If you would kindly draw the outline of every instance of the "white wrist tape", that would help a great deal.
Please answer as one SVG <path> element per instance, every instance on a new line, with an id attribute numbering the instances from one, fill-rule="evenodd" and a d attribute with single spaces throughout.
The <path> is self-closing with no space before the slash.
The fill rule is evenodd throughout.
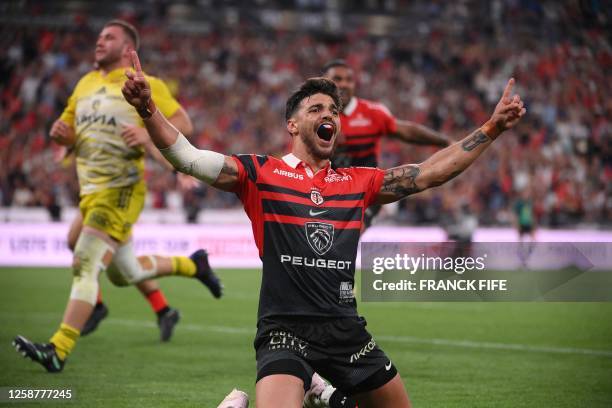
<path id="1" fill-rule="evenodd" d="M 225 156 L 219 153 L 207 150 L 201 150 L 196 148 L 187 140 L 183 134 L 179 132 L 176 142 L 167 148 L 159 149 L 163 156 L 179 171 L 195 177 L 209 184 L 213 183 L 219 175 L 224 164 Z"/>

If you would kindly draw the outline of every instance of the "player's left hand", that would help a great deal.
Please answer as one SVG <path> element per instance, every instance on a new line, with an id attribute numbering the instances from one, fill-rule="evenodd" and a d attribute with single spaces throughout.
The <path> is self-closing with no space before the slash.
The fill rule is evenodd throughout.
<path id="1" fill-rule="evenodd" d="M 506 130 L 515 126 L 526 113 L 523 102 L 518 94 L 512 95 L 512 89 L 515 82 L 514 78 L 511 78 L 508 82 L 504 90 L 503 94 L 495 108 L 494 112 L 489 120 L 483 128 L 486 134 L 493 139 Z"/>
<path id="2" fill-rule="evenodd" d="M 121 135 L 126 143 L 128 147 L 134 148 L 132 147 L 144 146 L 151 142 L 149 135 L 146 129 L 138 126 L 128 125 L 123 125 Z"/>

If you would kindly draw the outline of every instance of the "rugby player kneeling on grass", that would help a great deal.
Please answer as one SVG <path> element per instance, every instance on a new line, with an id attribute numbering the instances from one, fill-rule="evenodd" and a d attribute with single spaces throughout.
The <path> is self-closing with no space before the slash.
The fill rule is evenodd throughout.
<path id="1" fill-rule="evenodd" d="M 510 79 L 490 120 L 463 139 L 436 153 L 421 164 L 409 164 L 385 170 L 374 168 L 331 168 L 330 163 L 340 128 L 339 115 L 341 104 L 336 85 L 326 78 L 310 78 L 289 97 L 286 106 L 286 127 L 293 140 L 292 152 L 280 159 L 263 155 L 250 154 L 229 156 L 193 147 L 160 113 L 151 98 L 150 85 L 141 70 L 137 54 L 132 52 L 135 73 L 130 72 L 122 90 L 125 98 L 139 112 L 154 143 L 177 170 L 192 175 L 219 189 L 237 193 L 252 223 L 253 234 L 263 265 L 255 345 L 257 365 L 256 407 L 301 407 L 315 371 L 329 380 L 333 386 L 354 398 L 360 407 L 410 407 L 409 398 L 396 368 L 367 332 L 365 319 L 358 316 L 353 291 L 355 261 L 364 212 L 370 205 L 390 203 L 432 187 L 440 185 L 461 173 L 504 131 L 516 125 L 525 113 L 520 96 L 511 94 L 514 80 Z"/>

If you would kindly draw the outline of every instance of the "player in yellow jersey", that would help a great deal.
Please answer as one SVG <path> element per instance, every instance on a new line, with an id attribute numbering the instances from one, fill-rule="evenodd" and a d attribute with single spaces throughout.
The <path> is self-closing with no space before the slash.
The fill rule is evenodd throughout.
<path id="1" fill-rule="evenodd" d="M 41 364 L 50 372 L 61 371 L 81 332 L 92 313 L 99 290 L 98 277 L 105 270 L 110 280 L 119 287 L 163 276 L 180 275 L 195 278 L 205 284 L 217 298 L 221 296 L 221 284 L 210 268 L 206 252 L 200 249 L 189 257 L 165 257 L 154 255 L 136 257 L 130 239 L 132 226 L 136 221 L 144 205 L 146 189 L 143 178 L 145 150 L 142 145 L 147 143 L 148 137 L 142 137 L 143 123 L 135 109 L 126 102 L 121 93 L 121 87 L 126 79 L 125 70 L 131 66 L 131 52 L 139 46 L 138 32 L 130 24 L 120 20 L 112 20 L 105 25 L 96 42 L 95 59 L 98 69 L 87 74 L 79 81 L 60 119 L 55 122 L 51 130 L 52 138 L 60 144 L 74 146 L 80 190 L 80 209 L 83 224 L 75 244 L 73 254 L 73 282 L 69 300 L 60 326 L 48 343 L 34 343 L 22 336 L 17 336 L 13 343 L 18 352 Z M 152 94 L 162 113 L 179 128 L 190 129 L 191 125 L 188 117 L 161 80 L 148 76 L 152 89 Z M 148 282 L 145 290 L 156 284 Z"/>

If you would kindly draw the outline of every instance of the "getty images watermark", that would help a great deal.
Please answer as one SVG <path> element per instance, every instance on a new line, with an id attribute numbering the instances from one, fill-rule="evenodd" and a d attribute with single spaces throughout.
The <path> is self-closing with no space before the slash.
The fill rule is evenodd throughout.
<path id="1" fill-rule="evenodd" d="M 411 276 L 420 271 L 434 271 L 453 272 L 460 275 L 470 271 L 484 271 L 487 254 L 479 257 L 426 256 L 422 254 L 416 257 L 405 254 L 397 254 L 393 257 L 374 257 L 372 265 L 372 272 L 376 275 L 381 275 L 386 271 L 404 271 Z M 446 291 L 451 290 L 455 291 L 484 290 L 490 291 L 494 290 L 507 291 L 507 279 L 420 279 L 416 280 L 404 279 L 392 282 L 387 282 L 381 277 L 373 281 L 373 289 L 379 291 L 392 290 L 404 290 L 413 291 L 417 290 L 438 291 Z"/>
<path id="2" fill-rule="evenodd" d="M 464 243 L 454 242 L 432 243 L 383 243 L 363 242 L 361 249 L 361 267 L 362 273 L 361 292 L 363 301 L 612 301 L 612 243 Z"/>

